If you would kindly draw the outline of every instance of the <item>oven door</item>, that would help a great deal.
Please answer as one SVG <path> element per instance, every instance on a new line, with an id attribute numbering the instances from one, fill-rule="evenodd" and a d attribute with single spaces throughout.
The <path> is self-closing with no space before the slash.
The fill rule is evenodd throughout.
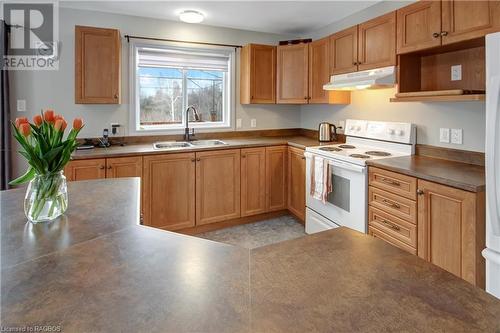
<path id="1" fill-rule="evenodd" d="M 343 226 L 365 233 L 367 232 L 367 215 L 366 211 L 367 199 L 367 167 L 353 164 L 334 159 L 327 158 L 332 178 L 332 186 L 333 190 L 328 196 L 326 203 L 316 199 L 310 195 L 311 183 L 311 161 L 314 155 L 310 153 L 306 153 L 306 206 L 337 224 Z"/>

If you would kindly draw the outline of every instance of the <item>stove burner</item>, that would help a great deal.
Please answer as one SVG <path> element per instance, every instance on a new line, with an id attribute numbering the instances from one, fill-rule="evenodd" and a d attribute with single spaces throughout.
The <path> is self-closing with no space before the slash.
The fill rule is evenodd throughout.
<path id="1" fill-rule="evenodd" d="M 362 154 L 350 154 L 349 156 L 351 157 L 363 159 L 369 159 L 370 157 L 370 156 Z"/>
<path id="2" fill-rule="evenodd" d="M 356 147 L 352 145 L 348 145 L 345 144 L 337 146 L 340 148 L 349 149 L 355 149 Z"/>
<path id="3" fill-rule="evenodd" d="M 373 156 L 391 156 L 391 154 L 387 152 L 381 151 L 369 151 L 365 152 L 365 154 Z"/>
<path id="4" fill-rule="evenodd" d="M 321 147 L 318 149 L 324 151 L 335 152 L 342 151 L 342 149 L 335 147 Z"/>

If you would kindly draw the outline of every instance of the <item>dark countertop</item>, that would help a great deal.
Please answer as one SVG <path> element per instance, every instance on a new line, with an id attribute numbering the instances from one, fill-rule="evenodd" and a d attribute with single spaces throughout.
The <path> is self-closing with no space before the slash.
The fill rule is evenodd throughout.
<path id="1" fill-rule="evenodd" d="M 138 225 L 138 179 L 125 179 L 73 182 L 68 185 L 70 199 L 69 208 L 65 218 L 47 225 L 28 225 L 22 213 L 23 190 L 0 192 L 2 213 L 1 230 L 2 243 L 1 302 L 2 326 L 60 325 L 64 332 L 302 332 L 380 332 L 395 331 L 418 332 L 498 332 L 500 328 L 500 301 L 440 268 L 376 239 L 345 228 L 340 228 L 252 250 L 245 249 Z"/>
<path id="2" fill-rule="evenodd" d="M 316 146 L 322 144 L 315 139 L 303 136 L 294 136 L 292 137 L 249 137 L 220 139 L 229 144 L 224 146 L 199 147 L 163 150 L 157 150 L 153 149 L 153 143 L 137 144 L 130 144 L 123 146 L 118 145 L 107 148 L 96 148 L 88 150 L 79 150 L 72 154 L 72 160 L 85 159 L 128 156 L 152 154 L 163 154 L 185 152 L 191 152 L 209 150 L 213 150 L 270 146 L 279 145 L 288 145 L 303 149 L 308 146 Z M 331 142 L 327 144 L 333 144 L 336 142 Z"/>
<path id="3" fill-rule="evenodd" d="M 485 168 L 481 166 L 434 158 L 414 155 L 412 156 L 406 156 L 382 159 L 378 160 L 368 161 L 368 165 L 400 173 L 449 186 L 473 192 L 480 192 L 485 191 Z"/>

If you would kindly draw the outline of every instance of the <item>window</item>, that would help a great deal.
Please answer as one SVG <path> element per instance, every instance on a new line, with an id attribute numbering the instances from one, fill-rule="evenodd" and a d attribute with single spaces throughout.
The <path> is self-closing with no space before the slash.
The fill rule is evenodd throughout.
<path id="1" fill-rule="evenodd" d="M 174 132 L 184 128 L 186 124 L 186 109 L 190 106 L 194 106 L 198 114 L 197 119 L 190 111 L 189 118 L 189 127 L 205 129 L 216 128 L 231 128 L 231 113 L 234 91 L 233 67 L 234 63 L 234 49 L 222 48 L 212 49 L 190 48 L 174 46 L 156 45 L 138 45 L 133 45 L 134 67 L 132 71 L 133 79 L 133 93 L 135 97 L 132 132 L 157 131 Z"/>

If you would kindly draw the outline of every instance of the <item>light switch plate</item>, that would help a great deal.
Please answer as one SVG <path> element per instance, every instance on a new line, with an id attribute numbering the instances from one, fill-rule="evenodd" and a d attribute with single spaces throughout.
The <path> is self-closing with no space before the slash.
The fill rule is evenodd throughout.
<path id="1" fill-rule="evenodd" d="M 440 128 L 440 134 L 439 138 L 440 142 L 447 143 L 451 142 L 450 141 L 450 129 L 448 128 Z"/>
<path id="2" fill-rule="evenodd" d="M 239 118 L 237 119 L 236 120 L 236 128 L 241 128 L 242 126 L 242 120 L 243 119 Z"/>
<path id="3" fill-rule="evenodd" d="M 253 128 L 257 127 L 257 124 L 256 119 L 251 119 L 251 127 Z"/>
<path id="4" fill-rule="evenodd" d="M 451 129 L 451 143 L 456 144 L 462 144 L 463 142 L 463 130 L 461 129 Z"/>
<path id="5" fill-rule="evenodd" d="M 451 66 L 451 81 L 458 81 L 462 80 L 462 65 L 453 65 L 455 66 Z"/>
<path id="6" fill-rule="evenodd" d="M 20 112 L 25 112 L 26 110 L 26 100 L 22 100 L 21 99 L 17 100 L 17 111 Z"/>

